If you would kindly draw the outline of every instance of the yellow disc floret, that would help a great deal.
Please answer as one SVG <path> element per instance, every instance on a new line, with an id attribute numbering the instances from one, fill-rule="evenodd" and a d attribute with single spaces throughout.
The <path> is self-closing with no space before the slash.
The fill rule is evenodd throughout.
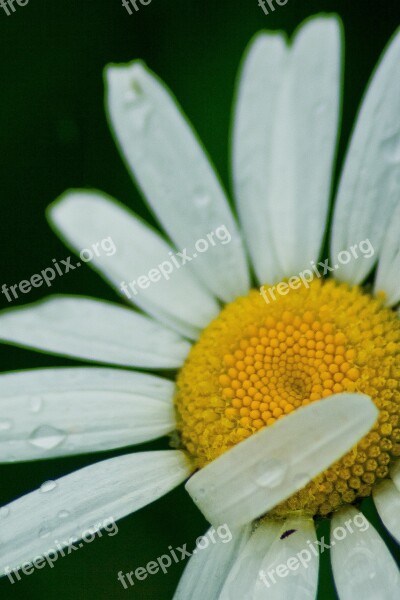
<path id="1" fill-rule="evenodd" d="M 341 505 L 370 494 L 375 483 L 387 476 L 391 461 L 400 455 L 400 392 L 398 385 L 400 370 L 400 321 L 394 312 L 384 307 L 381 299 L 371 297 L 356 286 L 351 288 L 333 281 L 314 280 L 309 288 L 294 289 L 269 304 L 254 290 L 225 307 L 217 319 L 211 323 L 194 346 L 178 377 L 176 401 L 179 430 L 183 444 L 199 467 L 203 467 L 233 446 L 263 428 L 269 426 L 298 408 L 334 394 L 348 391 L 365 393 L 371 397 L 380 411 L 379 420 L 372 431 L 347 455 L 276 509 L 274 514 L 283 515 L 299 510 L 324 516 Z"/>

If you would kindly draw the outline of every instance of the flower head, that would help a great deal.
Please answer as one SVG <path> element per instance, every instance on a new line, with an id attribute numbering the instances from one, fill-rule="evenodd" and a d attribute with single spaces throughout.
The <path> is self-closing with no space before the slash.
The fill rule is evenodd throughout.
<path id="1" fill-rule="evenodd" d="M 397 598 L 400 584 L 397 567 L 375 529 L 367 524 L 358 509 L 361 499 L 372 494 L 384 524 L 400 542 L 400 389 L 400 323 L 394 308 L 400 299 L 398 226 L 400 187 L 400 96 L 399 91 L 400 35 L 394 37 L 369 85 L 355 127 L 338 188 L 332 228 L 330 258 L 320 262 L 327 225 L 340 112 L 341 44 L 340 25 L 335 17 L 317 17 L 302 25 L 290 46 L 282 34 L 261 32 L 251 43 L 242 66 L 234 114 L 233 141 L 233 183 L 241 230 L 231 212 L 225 191 L 198 140 L 168 89 L 142 62 L 107 67 L 107 114 L 124 160 L 167 235 L 170 242 L 121 205 L 97 191 L 68 191 L 49 208 L 49 221 L 74 250 L 110 236 L 117 250 L 112 256 L 95 255 L 92 266 L 147 316 L 128 308 L 87 298 L 55 297 L 33 306 L 0 314 L 0 337 L 3 341 L 104 364 L 143 369 L 177 369 L 176 385 L 164 377 L 104 367 L 37 370 L 1 375 L 0 410 L 0 457 L 3 461 L 40 459 L 124 447 L 174 432 L 175 450 L 130 454 L 97 463 L 17 500 L 3 510 L 1 572 L 46 553 L 55 540 L 68 539 L 99 519 L 120 518 L 150 503 L 190 477 L 185 487 L 214 527 L 226 522 L 235 532 L 232 541 L 192 557 L 175 596 L 179 600 L 250 598 L 277 597 L 315 598 L 317 586 L 318 556 L 315 523 L 322 517 L 332 517 L 332 564 L 340 598 Z M 284 563 L 287 575 L 270 579 Z M 45 521 L 46 535 L 36 534 Z"/>

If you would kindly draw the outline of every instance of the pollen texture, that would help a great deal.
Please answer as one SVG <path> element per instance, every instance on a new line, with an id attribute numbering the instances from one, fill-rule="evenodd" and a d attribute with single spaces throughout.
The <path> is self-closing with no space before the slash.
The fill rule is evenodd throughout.
<path id="1" fill-rule="evenodd" d="M 358 287 L 331 281 L 314 280 L 309 288 L 294 289 L 267 304 L 256 289 L 226 306 L 217 318 L 209 325 L 193 348 L 178 377 L 176 399 L 178 427 L 182 442 L 200 469 L 236 444 L 301 407 L 336 393 L 359 392 L 370 396 L 380 411 L 379 420 L 370 433 L 347 455 L 273 511 L 279 517 L 299 510 L 314 515 L 326 515 L 340 506 L 370 494 L 375 483 L 387 477 L 390 463 L 400 455 L 400 394 L 398 383 L 400 372 L 400 322 L 395 312 L 384 307 L 382 299 L 373 298 Z"/>

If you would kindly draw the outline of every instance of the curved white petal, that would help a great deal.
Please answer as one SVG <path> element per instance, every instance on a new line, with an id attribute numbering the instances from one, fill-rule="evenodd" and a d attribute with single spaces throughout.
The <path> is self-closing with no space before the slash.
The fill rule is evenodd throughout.
<path id="1" fill-rule="evenodd" d="M 179 248 L 187 248 L 189 253 L 198 255 L 190 264 L 195 272 L 207 288 L 224 301 L 230 301 L 249 290 L 249 276 L 241 238 L 223 190 L 208 159 L 188 122 L 167 87 L 142 63 L 137 61 L 126 65 L 112 65 L 107 68 L 106 73 L 108 87 L 107 96 L 110 123 L 121 151 L 151 207 L 169 236 Z M 214 233 L 214 242 L 208 242 L 208 234 L 218 231 L 218 227 L 227 229 L 231 238 L 230 243 L 222 243 Z M 208 243 L 208 250 L 193 248 L 200 238 Z M 219 237 L 224 238 L 222 229 Z"/>
<path id="2" fill-rule="evenodd" d="M 182 365 L 190 348 L 190 344 L 175 333 L 153 320 L 127 308 L 114 304 L 89 298 L 68 296 L 54 296 L 45 300 L 20 308 L 0 312 L 0 340 L 2 341 L 75 358 L 132 367 L 153 368 L 176 368 Z"/>
<path id="3" fill-rule="evenodd" d="M 235 195 L 238 211 L 255 272 L 259 281 L 263 283 L 277 281 L 282 272 L 277 259 L 277 252 L 273 236 L 273 224 L 271 214 L 274 205 L 270 193 L 271 161 L 273 154 L 272 139 L 281 88 L 287 68 L 288 52 L 285 38 L 280 34 L 269 34 L 261 33 L 256 36 L 249 47 L 242 69 L 238 86 L 238 93 L 233 120 L 232 170 Z"/>
<path id="4" fill-rule="evenodd" d="M 219 600 L 282 600 L 287 598 L 291 600 L 311 600 L 316 597 L 318 574 L 319 554 L 316 545 L 316 536 L 314 524 L 311 518 L 292 517 L 283 522 L 270 520 L 261 522 L 239 555 L 226 580 Z M 281 537 L 289 530 L 294 532 L 286 538 Z"/>
<path id="5" fill-rule="evenodd" d="M 359 256 L 358 260 L 352 260 L 346 265 L 342 264 L 337 273 L 338 279 L 354 284 L 361 283 L 371 270 L 380 252 L 389 221 L 400 196 L 400 118 L 400 35 L 398 32 L 386 50 L 368 86 L 357 120 L 349 148 L 340 182 L 333 224 L 331 252 L 333 264 L 341 250 L 349 250 L 351 246 L 368 239 L 375 250 L 374 255 L 369 258 Z"/>
<path id="6" fill-rule="evenodd" d="M 368 528 L 355 526 L 362 517 L 363 523 L 367 523 L 365 517 L 353 507 L 349 506 L 334 514 L 331 525 L 331 559 L 335 583 L 340 600 L 393 600 L 398 600 L 400 593 L 400 575 L 396 563 L 378 533 L 370 523 Z"/>
<path id="7" fill-rule="evenodd" d="M 400 203 L 399 203 L 388 225 L 383 242 L 381 253 L 379 257 L 378 267 L 374 287 L 375 294 L 384 291 L 386 298 L 386 304 L 390 306 L 397 304 L 400 300 L 400 239 L 399 235 L 400 219 Z"/>
<path id="8" fill-rule="evenodd" d="M 218 600 L 254 600 L 257 583 L 261 575 L 261 565 L 267 551 L 279 534 L 282 525 L 277 521 L 267 521 L 259 524 L 241 551 L 237 556 L 235 561 L 224 584 Z M 264 587 L 264 597 L 266 593 L 266 589 Z"/>
<path id="9" fill-rule="evenodd" d="M 187 565 L 175 594 L 172 600 L 219 600 L 219 595 L 225 579 L 240 549 L 247 540 L 250 534 L 250 527 L 246 527 L 241 530 L 237 530 L 231 533 L 233 539 L 229 540 L 225 530 L 222 537 L 215 535 L 215 529 L 211 528 L 204 537 L 210 539 L 210 532 L 214 532 L 212 538 L 216 540 L 216 543 L 209 543 L 208 547 L 204 549 L 195 548 L 196 553 L 191 558 Z"/>
<path id="10" fill-rule="evenodd" d="M 71 537 L 77 540 L 86 539 L 86 533 L 91 529 L 104 529 L 106 523 L 120 519 L 156 500 L 184 481 L 190 471 L 190 465 L 184 454 L 179 451 L 160 451 L 125 455 L 98 463 L 75 472 L 54 482 L 48 482 L 39 489 L 2 508 L 0 536 L 0 574 L 7 574 L 7 567 L 12 569 L 38 557 L 46 555 L 67 546 Z"/>
<path id="11" fill-rule="evenodd" d="M 317 597 L 319 557 L 317 545 L 317 538 L 313 518 L 297 517 L 293 516 L 285 521 L 274 541 L 270 546 L 260 566 L 259 577 L 255 587 L 254 600 L 263 600 L 267 597 L 271 600 L 280 600 L 288 598 L 292 600 L 313 600 Z M 287 532 L 295 530 L 288 537 L 282 538 Z"/>
<path id="12" fill-rule="evenodd" d="M 173 404 L 174 384 L 164 379 L 150 375 L 114 369 L 84 368 L 58 368 L 17 372 L 0 375 L 0 462 L 8 462 L 44 459 L 60 456 L 102 451 L 145 442 L 170 433 L 175 427 L 175 417 Z"/>
<path id="13" fill-rule="evenodd" d="M 378 417 L 378 411 L 368 396 L 344 393 L 333 396 L 301 408 L 238 444 L 195 474 L 186 484 L 186 488 L 209 522 L 215 524 L 226 523 L 233 527 L 240 526 L 266 513 L 301 488 L 345 454 L 372 428 Z"/>
<path id="14" fill-rule="evenodd" d="M 318 18 L 310 20 L 300 29 L 291 48 L 286 48 L 284 37 L 274 34 L 262 34 L 257 36 L 250 50 L 243 70 L 235 116 L 233 170 L 238 207 L 258 279 L 261 283 L 272 282 L 299 272 L 310 265 L 310 261 L 318 259 L 325 230 L 338 128 L 340 105 L 340 28 L 337 18 Z"/>
<path id="15" fill-rule="evenodd" d="M 64 194 L 49 207 L 48 214 L 49 221 L 71 249 L 82 254 L 82 249 L 90 249 L 104 240 L 111 240 L 116 249 L 114 254 L 110 251 L 106 253 L 100 245 L 97 250 L 98 257 L 92 250 L 93 257 L 89 264 L 116 288 L 117 292 L 126 300 L 137 305 L 145 311 L 185 335 L 196 338 L 200 330 L 208 324 L 219 312 L 219 305 L 192 274 L 187 264 L 182 265 L 182 259 L 176 258 L 172 247 L 165 242 L 160 235 L 141 220 L 137 216 L 115 200 L 97 191 L 74 190 Z M 88 254 L 84 252 L 83 256 L 87 258 Z M 173 261 L 174 257 L 178 266 Z"/>
<path id="16" fill-rule="evenodd" d="M 390 534 L 400 543 L 400 492 L 391 480 L 385 480 L 374 490 L 373 495 L 374 501 L 380 517 Z"/>

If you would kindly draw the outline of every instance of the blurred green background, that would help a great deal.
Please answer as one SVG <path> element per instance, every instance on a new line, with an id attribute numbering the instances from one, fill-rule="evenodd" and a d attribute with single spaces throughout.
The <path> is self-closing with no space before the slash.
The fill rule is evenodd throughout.
<path id="1" fill-rule="evenodd" d="M 339 156 L 340 164 L 356 110 L 368 77 L 385 45 L 400 21 L 399 0 L 388 0 L 379 3 L 362 0 L 292 0 L 266 17 L 255 0 L 153 0 L 130 17 L 119 0 L 31 0 L 8 17 L 0 8 L 1 86 L 0 104 L 2 213 L 1 218 L 1 283 L 14 284 L 51 265 L 52 258 L 62 259 L 70 254 L 50 230 L 44 218 L 45 207 L 68 187 L 97 187 L 113 195 L 153 222 L 122 164 L 108 130 L 103 107 L 102 69 L 106 63 L 142 58 L 171 86 L 209 151 L 228 190 L 228 138 L 232 95 L 239 60 L 250 37 L 261 28 L 283 29 L 291 33 L 303 19 L 318 12 L 338 12 L 345 25 L 346 48 L 345 93 L 342 134 Z M 207 525 L 182 488 L 119 523 L 119 535 L 98 540 L 58 562 L 53 570 L 46 568 L 13 585 L 6 579 L 0 581 L 1 600 L 68 599 L 112 599 L 127 598 L 168 600 L 173 594 L 184 564 L 175 565 L 167 575 L 157 574 L 125 591 L 117 580 L 118 571 L 131 571 L 166 552 L 169 546 L 193 545 L 197 536 L 203 533 Z M 107 454 L 0 467 L 0 506 L 39 486 L 45 480 L 53 479 L 119 452 Z M 84 294 L 115 300 L 112 290 L 88 268 L 83 268 L 54 281 L 51 292 Z M 0 345 L 1 371 L 35 367 L 79 364 L 72 361 Z M 319 599 L 336 599 L 327 554 L 323 555 Z M 13 305 L 42 298 L 45 290 L 40 287 Z M 365 503 L 366 514 L 382 529 L 371 501 Z M 135 449 L 167 448 L 164 440 Z M 387 535 L 383 534 L 394 555 L 398 551 Z M 0 296 L 0 309 L 8 307 L 5 297 Z"/>

